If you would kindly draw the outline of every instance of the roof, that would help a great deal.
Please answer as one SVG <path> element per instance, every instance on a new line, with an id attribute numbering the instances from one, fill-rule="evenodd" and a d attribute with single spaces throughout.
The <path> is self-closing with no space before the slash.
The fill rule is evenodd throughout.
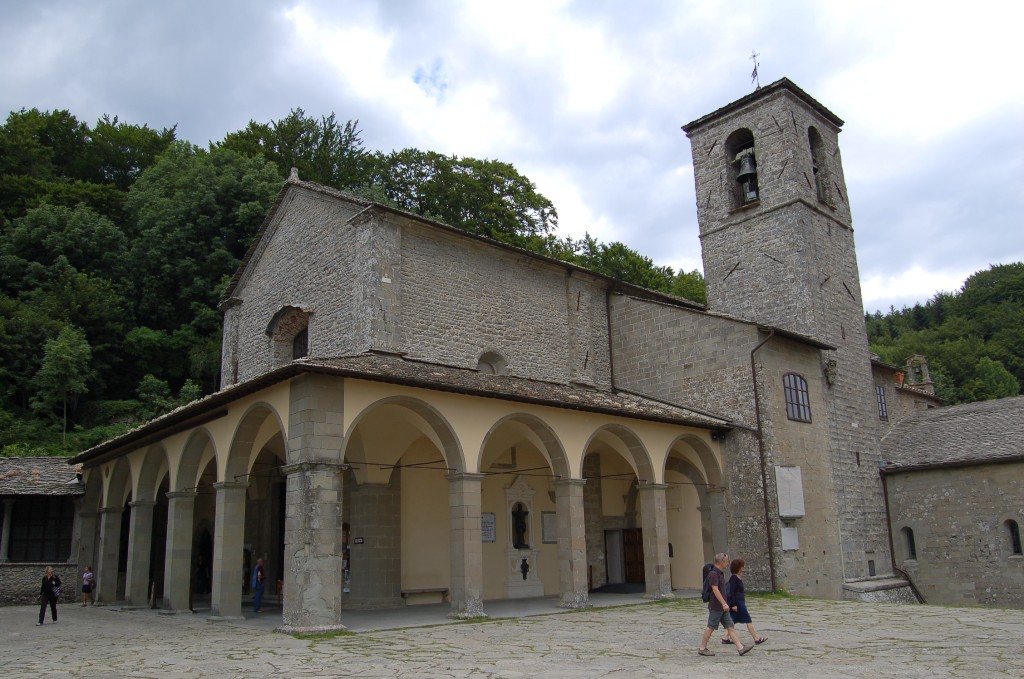
<path id="1" fill-rule="evenodd" d="M 764 87 L 760 87 L 753 92 L 693 121 L 681 127 L 687 134 L 701 126 L 728 113 L 746 106 L 752 102 L 781 90 L 789 91 L 813 109 L 838 128 L 842 127 L 844 121 L 807 93 L 790 80 L 784 77 Z"/>
<path id="2" fill-rule="evenodd" d="M 79 468 L 69 466 L 67 457 L 0 457 L 0 496 L 72 496 L 84 494 L 84 485 L 78 481 Z"/>
<path id="3" fill-rule="evenodd" d="M 947 466 L 959 466 L 999 462 L 1024 461 L 1024 395 L 920 411 L 899 422 L 882 440 L 883 472 L 902 471 Z"/>
<path id="4" fill-rule="evenodd" d="M 168 413 L 128 432 L 91 448 L 70 459 L 70 463 L 83 463 L 114 456 L 154 443 L 177 431 L 193 427 L 223 415 L 227 405 L 237 399 L 306 373 L 325 374 L 539 405 L 719 430 L 732 429 L 732 420 L 696 409 L 657 400 L 626 392 L 605 391 L 581 385 L 553 383 L 510 376 L 484 374 L 476 370 L 424 362 L 393 354 L 368 353 L 359 355 L 320 359 L 301 359 L 253 379 L 227 388 Z"/>

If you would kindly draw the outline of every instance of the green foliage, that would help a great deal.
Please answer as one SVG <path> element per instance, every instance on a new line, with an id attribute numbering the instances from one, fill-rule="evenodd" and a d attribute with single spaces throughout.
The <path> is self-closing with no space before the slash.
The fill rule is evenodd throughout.
<path id="1" fill-rule="evenodd" d="M 90 365 L 92 351 L 82 331 L 72 326 L 65 326 L 57 336 L 46 343 L 42 365 L 34 380 L 38 392 L 31 404 L 33 409 L 43 415 L 52 415 L 59 405 L 63 425 L 63 433 L 67 431 L 69 403 L 74 408 L 77 397 L 87 391 L 87 382 L 93 373 Z"/>
<path id="2" fill-rule="evenodd" d="M 919 353 L 928 356 L 930 370 L 938 395 L 952 403 L 967 402 L 1018 395 L 1024 380 L 1024 263 L 993 266 L 971 275 L 958 293 L 939 293 L 927 303 L 898 311 L 893 308 L 885 316 L 880 313 L 866 315 L 866 325 L 872 350 L 888 363 L 902 365 L 908 356 Z"/>

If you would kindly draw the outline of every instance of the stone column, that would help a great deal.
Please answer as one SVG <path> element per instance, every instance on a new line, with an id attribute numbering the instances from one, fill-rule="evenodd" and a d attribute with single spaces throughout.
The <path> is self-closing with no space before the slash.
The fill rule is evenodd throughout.
<path id="1" fill-rule="evenodd" d="M 192 547 L 195 500 L 197 493 L 194 491 L 173 491 L 167 493 L 168 503 L 168 521 L 166 543 L 163 608 L 170 611 L 190 611 Z"/>
<path id="2" fill-rule="evenodd" d="M 673 597 L 668 556 L 666 490 L 667 486 L 663 484 L 644 484 L 639 487 L 639 495 L 642 518 L 646 591 L 646 598 L 660 599 Z"/>
<path id="3" fill-rule="evenodd" d="M 146 606 L 149 596 L 149 580 L 154 500 L 137 500 L 129 503 L 131 508 L 125 598 L 132 606 Z"/>
<path id="4" fill-rule="evenodd" d="M 714 554 L 728 552 L 728 528 L 724 488 L 708 488 L 707 493 L 710 509 L 711 536 Z M 713 555 L 709 562 L 714 560 Z"/>
<path id="5" fill-rule="evenodd" d="M 482 603 L 483 579 L 482 537 L 481 528 L 481 486 L 483 474 L 456 473 L 447 476 L 449 483 L 451 572 L 450 590 L 452 611 L 449 615 L 454 618 L 469 618 L 485 616 Z"/>
<path id="6" fill-rule="evenodd" d="M 241 600 L 244 576 L 242 562 L 245 522 L 245 496 L 247 484 L 243 482 L 220 482 L 212 484 L 216 491 L 216 507 L 212 578 L 211 613 L 209 621 L 242 619 Z"/>
<path id="7" fill-rule="evenodd" d="M 308 462 L 284 466 L 280 469 L 287 478 L 283 576 L 283 624 L 281 630 L 289 633 L 345 630 L 341 622 L 343 578 L 343 487 L 346 465 L 338 463 Z"/>
<path id="8" fill-rule="evenodd" d="M 367 483 L 353 484 L 350 488 L 350 514 L 348 518 L 353 537 L 363 540 L 360 544 L 350 544 L 350 571 L 351 577 L 350 592 L 347 602 L 348 607 L 358 609 L 393 607 L 402 605 L 401 590 L 401 505 L 400 482 L 391 483 Z"/>
<path id="9" fill-rule="evenodd" d="M 586 479 L 563 479 L 555 482 L 557 518 L 560 599 L 559 606 L 567 608 L 584 608 L 590 606 L 588 588 L 586 529 L 584 513 L 584 490 Z"/>
<path id="10" fill-rule="evenodd" d="M 97 588 L 95 599 L 97 604 L 105 604 L 114 603 L 117 599 L 118 569 L 121 523 L 123 508 L 102 508 L 100 512 L 100 537 L 99 560 L 95 568 Z"/>
<path id="11" fill-rule="evenodd" d="M 0 537 L 0 563 L 6 562 L 9 557 L 9 540 L 11 521 L 11 516 L 14 503 L 13 499 L 8 498 L 3 500 L 4 507 L 3 522 Z"/>

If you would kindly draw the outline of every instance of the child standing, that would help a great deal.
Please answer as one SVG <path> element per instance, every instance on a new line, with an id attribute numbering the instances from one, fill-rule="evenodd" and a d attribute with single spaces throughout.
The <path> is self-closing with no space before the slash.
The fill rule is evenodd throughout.
<path id="1" fill-rule="evenodd" d="M 91 598 L 94 582 L 94 575 L 90 566 L 86 566 L 82 576 L 82 582 L 81 593 L 82 601 L 81 606 L 86 607 Z"/>

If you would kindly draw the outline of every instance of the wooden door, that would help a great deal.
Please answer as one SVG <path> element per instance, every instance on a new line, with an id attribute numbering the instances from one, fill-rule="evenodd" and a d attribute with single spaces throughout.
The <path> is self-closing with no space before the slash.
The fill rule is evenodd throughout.
<path id="1" fill-rule="evenodd" d="M 645 583 L 644 556 L 642 529 L 638 528 L 623 529 L 625 583 Z"/>

